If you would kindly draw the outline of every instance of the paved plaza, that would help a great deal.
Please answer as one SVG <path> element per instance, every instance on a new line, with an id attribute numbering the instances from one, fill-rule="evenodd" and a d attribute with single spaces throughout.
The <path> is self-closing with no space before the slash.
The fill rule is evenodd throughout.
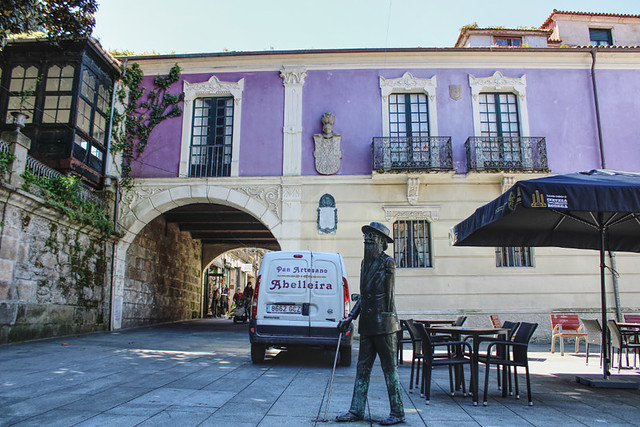
<path id="1" fill-rule="evenodd" d="M 337 367 L 326 423 L 322 421 L 326 408 L 333 357 L 331 352 L 302 350 L 292 351 L 269 351 L 265 364 L 253 365 L 250 360 L 247 325 L 234 325 L 230 319 L 214 319 L 112 332 L 96 333 L 0 346 L 0 425 L 35 426 L 311 426 L 346 425 L 330 421 L 348 409 L 355 375 L 355 352 L 352 367 Z M 545 426 L 640 425 L 640 391 L 590 388 L 575 382 L 575 375 L 601 373 L 596 355 L 585 365 L 584 355 L 550 353 L 548 345 L 536 344 L 530 352 L 534 406 L 527 406 L 524 374 L 521 378 L 521 399 L 501 397 L 493 372 L 490 378 L 488 407 L 473 406 L 470 397 L 450 396 L 446 366 L 434 369 L 431 403 L 427 406 L 418 393 L 409 393 L 410 351 L 405 352 L 405 363 L 399 366 L 400 379 L 405 391 L 404 399 L 408 426 Z M 350 424 L 356 426 L 374 425 L 388 414 L 388 403 L 381 368 L 376 361 L 369 394 L 369 410 L 366 421 Z M 625 379 L 640 383 L 640 373 L 632 368 L 621 371 Z"/>

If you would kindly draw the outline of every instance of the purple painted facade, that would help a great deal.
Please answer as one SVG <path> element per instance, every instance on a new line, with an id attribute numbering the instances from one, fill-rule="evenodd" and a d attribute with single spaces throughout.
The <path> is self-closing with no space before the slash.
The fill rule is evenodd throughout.
<path id="1" fill-rule="evenodd" d="M 469 88 L 469 73 L 477 78 L 491 76 L 497 71 L 510 78 L 525 76 L 530 136 L 546 138 L 549 168 L 553 174 L 600 168 L 600 153 L 590 69 L 583 62 L 581 67 L 540 69 L 496 68 L 455 68 L 361 69 L 307 70 L 302 97 L 302 175 L 316 176 L 313 134 L 322 132 L 321 115 L 326 112 L 333 112 L 336 118 L 334 132 L 342 135 L 342 162 L 339 175 L 369 175 L 372 170 L 372 138 L 382 136 L 382 109 L 379 76 L 389 79 L 400 78 L 407 70 L 416 78 L 431 78 L 437 76 L 437 111 L 439 135 L 452 137 L 454 167 L 457 173 L 466 173 L 465 140 L 474 134 L 471 92 Z M 214 74 L 223 82 L 236 82 L 245 79 L 242 101 L 239 176 L 278 176 L 282 174 L 285 89 L 279 70 Z M 609 169 L 640 171 L 640 122 L 637 118 L 640 107 L 640 70 L 597 69 L 596 73 L 606 164 Z M 133 174 L 140 177 L 177 177 L 178 173 L 182 127 L 182 118 L 174 118 L 159 125 L 153 133 L 143 157 L 134 167 Z M 207 81 L 213 74 L 183 74 L 182 79 L 193 83 Z M 449 85 L 460 85 L 463 90 L 462 100 L 453 100 L 449 95 Z M 626 61 L 625 53 L 620 53 L 620 61 Z M 582 60 L 588 57 L 586 52 L 579 55 Z"/>

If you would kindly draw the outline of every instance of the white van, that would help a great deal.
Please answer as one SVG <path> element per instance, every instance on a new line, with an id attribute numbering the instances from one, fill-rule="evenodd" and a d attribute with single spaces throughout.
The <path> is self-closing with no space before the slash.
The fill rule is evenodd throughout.
<path id="1" fill-rule="evenodd" d="M 266 253 L 261 263 L 255 288 L 249 327 L 252 362 L 257 363 L 264 361 L 265 351 L 268 347 L 306 346 L 318 346 L 336 351 L 339 332 L 337 328 L 338 322 L 347 317 L 350 311 L 349 289 L 345 265 L 341 255 L 334 253 L 303 251 L 277 251 Z M 351 365 L 352 325 L 344 334 L 341 340 L 339 359 L 342 366 Z"/>

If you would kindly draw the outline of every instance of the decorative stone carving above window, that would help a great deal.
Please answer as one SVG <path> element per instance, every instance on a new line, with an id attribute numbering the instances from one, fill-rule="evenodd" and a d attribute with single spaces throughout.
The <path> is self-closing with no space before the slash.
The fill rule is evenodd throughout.
<path id="1" fill-rule="evenodd" d="M 436 94 L 437 80 L 435 75 L 431 79 L 418 78 L 414 77 L 410 72 L 405 72 L 401 78 L 393 79 L 386 79 L 380 75 L 379 79 L 379 83 L 381 91 L 382 111 L 383 137 L 389 137 L 389 95 L 393 93 L 426 93 L 429 104 L 428 106 L 430 130 L 431 136 L 438 136 L 438 128 Z"/>
<path id="2" fill-rule="evenodd" d="M 216 76 L 212 76 L 207 82 L 191 83 L 184 81 L 183 90 L 185 94 L 185 106 L 189 105 L 196 97 L 227 96 L 233 96 L 235 106 L 239 108 L 242 98 L 242 94 L 244 86 L 244 79 L 240 79 L 238 82 L 221 82 Z"/>
<path id="3" fill-rule="evenodd" d="M 437 221 L 439 218 L 440 205 L 426 204 L 417 204 L 412 206 L 402 205 L 382 205 L 385 212 L 385 217 L 387 221 L 392 223 L 397 220 L 406 219 L 425 219 L 431 222 Z"/>

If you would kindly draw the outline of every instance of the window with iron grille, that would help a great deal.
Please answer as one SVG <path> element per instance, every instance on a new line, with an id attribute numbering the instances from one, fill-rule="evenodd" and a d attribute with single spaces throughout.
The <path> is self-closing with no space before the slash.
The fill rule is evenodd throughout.
<path id="1" fill-rule="evenodd" d="M 605 29 L 589 28 L 590 42 L 591 46 L 598 46 L 603 45 L 601 46 L 613 45 L 612 35 L 610 29 Z"/>
<path id="2" fill-rule="evenodd" d="M 399 93 L 389 95 L 389 129 L 391 156 L 391 162 L 405 162 L 409 160 L 416 162 L 429 162 L 429 138 L 430 132 L 427 95 L 423 93 Z"/>
<path id="3" fill-rule="evenodd" d="M 232 155 L 233 123 L 234 106 L 233 97 L 212 97 L 210 98 L 197 98 L 194 102 L 192 133 L 190 148 L 190 159 L 189 176 L 198 177 L 230 176 Z"/>
<path id="4" fill-rule="evenodd" d="M 530 247 L 496 247 L 495 254 L 496 252 L 496 267 L 533 267 L 532 258 L 532 252 Z"/>
<path id="5" fill-rule="evenodd" d="M 430 225 L 427 220 L 400 220 L 395 222 L 393 226 L 394 240 L 394 256 L 397 268 L 427 268 L 432 267 Z"/>
<path id="6" fill-rule="evenodd" d="M 494 162 L 502 168 L 511 167 L 518 169 L 522 166 L 519 114 L 516 96 L 512 93 L 480 93 L 479 100 L 481 132 L 481 137 L 488 137 L 489 144 L 485 153 L 485 167 L 490 167 L 490 162 Z"/>

